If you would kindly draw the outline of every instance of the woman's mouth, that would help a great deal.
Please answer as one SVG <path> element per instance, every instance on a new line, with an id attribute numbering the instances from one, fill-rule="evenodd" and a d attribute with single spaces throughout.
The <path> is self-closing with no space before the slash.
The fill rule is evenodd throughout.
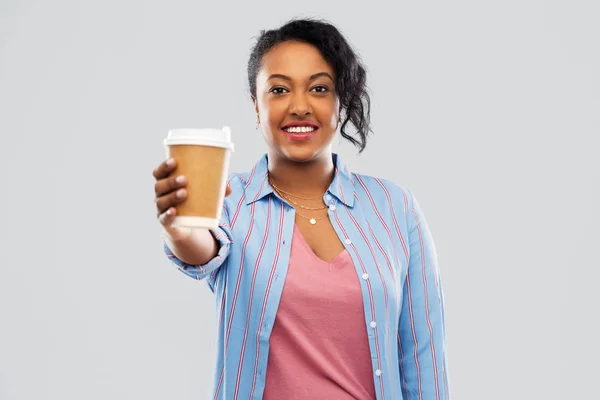
<path id="1" fill-rule="evenodd" d="M 315 136 L 317 131 L 318 131 L 318 127 L 314 126 L 290 126 L 282 128 L 283 132 L 288 139 L 294 141 L 304 141 L 309 140 Z"/>

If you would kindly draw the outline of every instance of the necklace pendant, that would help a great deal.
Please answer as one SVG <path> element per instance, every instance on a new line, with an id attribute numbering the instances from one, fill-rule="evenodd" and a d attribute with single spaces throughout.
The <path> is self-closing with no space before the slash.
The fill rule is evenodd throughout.
<path id="1" fill-rule="evenodd" d="M 316 220 L 315 218 L 311 218 L 309 222 L 310 222 L 310 224 L 314 225 L 316 224 Z"/>

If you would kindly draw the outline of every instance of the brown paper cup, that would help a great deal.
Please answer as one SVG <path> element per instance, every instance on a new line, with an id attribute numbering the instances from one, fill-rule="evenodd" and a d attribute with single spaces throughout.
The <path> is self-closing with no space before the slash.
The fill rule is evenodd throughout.
<path id="1" fill-rule="evenodd" d="M 177 213 L 173 223 L 174 226 L 212 229 L 217 227 L 222 213 L 226 181 L 228 174 L 230 155 L 233 149 L 229 127 L 221 129 L 178 129 L 170 130 L 168 136 L 164 141 L 168 158 L 172 157 L 177 161 L 177 166 L 173 176 L 182 175 L 186 176 L 188 182 L 186 187 L 188 195 L 185 201 L 176 207 Z"/>

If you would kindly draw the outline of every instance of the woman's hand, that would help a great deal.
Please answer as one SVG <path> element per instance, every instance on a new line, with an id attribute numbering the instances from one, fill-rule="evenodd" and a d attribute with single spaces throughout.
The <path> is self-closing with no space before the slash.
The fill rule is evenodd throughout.
<path id="1" fill-rule="evenodd" d="M 166 233 L 174 241 L 178 241 L 191 235 L 192 228 L 182 227 L 176 227 L 172 225 L 176 214 L 176 206 L 184 201 L 188 195 L 186 190 L 187 180 L 184 175 L 173 176 L 173 172 L 176 168 L 176 161 L 171 158 L 162 162 L 154 169 L 153 174 L 156 181 L 155 186 L 155 199 L 157 211 L 157 216 Z M 227 185 L 225 196 L 228 196 L 231 192 L 231 188 Z"/>

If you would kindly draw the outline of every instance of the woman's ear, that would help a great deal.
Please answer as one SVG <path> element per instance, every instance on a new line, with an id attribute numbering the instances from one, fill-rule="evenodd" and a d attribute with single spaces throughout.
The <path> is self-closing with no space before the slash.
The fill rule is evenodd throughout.
<path id="1" fill-rule="evenodd" d="M 252 101 L 253 101 L 256 117 L 256 128 L 257 130 L 260 124 L 259 112 L 258 107 L 258 103 L 255 97 L 253 96 L 251 96 Z"/>
<path id="2" fill-rule="evenodd" d="M 251 99 L 253 103 L 255 111 L 255 112 L 258 116 L 258 104 L 257 99 L 253 96 L 251 96 Z"/>

